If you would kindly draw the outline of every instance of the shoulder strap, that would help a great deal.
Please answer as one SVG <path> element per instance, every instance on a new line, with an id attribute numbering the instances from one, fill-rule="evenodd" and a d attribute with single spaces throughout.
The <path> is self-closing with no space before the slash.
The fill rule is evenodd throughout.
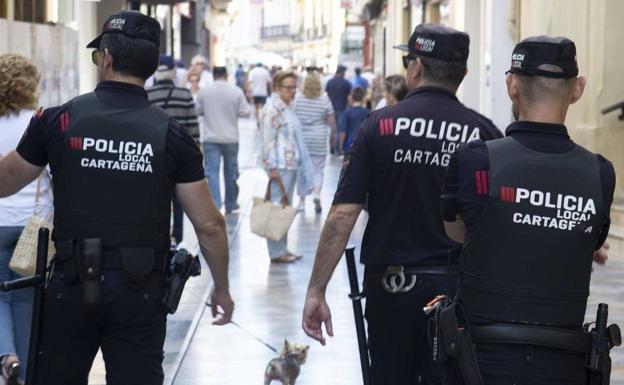
<path id="1" fill-rule="evenodd" d="M 173 86 L 169 91 L 169 92 L 166 98 L 165 97 L 165 102 L 163 106 L 163 108 L 165 108 L 167 107 L 169 103 L 173 92 L 175 88 L 175 86 Z"/>

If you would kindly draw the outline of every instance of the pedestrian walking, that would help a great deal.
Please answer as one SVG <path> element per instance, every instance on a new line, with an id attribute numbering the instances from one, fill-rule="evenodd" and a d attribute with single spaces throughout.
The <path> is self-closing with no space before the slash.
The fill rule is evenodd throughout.
<path id="1" fill-rule="evenodd" d="M 157 20 L 133 11 L 124 11 L 107 18 L 99 36 L 86 47 L 93 49 L 92 58 L 97 67 L 99 83 L 95 91 L 75 98 L 61 106 L 46 109 L 34 116 L 18 147 L 0 160 L 0 197 L 10 196 L 35 180 L 49 163 L 53 177 L 54 193 L 54 238 L 56 250 L 54 269 L 46 284 L 43 307 L 41 345 L 38 352 L 37 385 L 86 385 L 95 354 L 101 349 L 106 367 L 107 385 L 134 384 L 163 385 L 163 348 L 166 330 L 166 314 L 162 307 L 165 284 L 165 270 L 169 265 L 170 238 L 169 234 L 170 206 L 174 190 L 195 228 L 202 252 L 211 270 L 214 286 L 211 302 L 215 315 L 218 307 L 225 315 L 216 323 L 225 324 L 230 320 L 233 309 L 228 280 L 228 247 L 224 219 L 215 207 L 204 177 L 201 152 L 186 130 L 163 110 L 151 105 L 143 87 L 146 79 L 153 74 L 158 65 L 161 30 Z"/>
<path id="2" fill-rule="evenodd" d="M 348 100 L 352 87 L 350 82 L 345 79 L 346 67 L 342 65 L 338 65 L 336 72 L 333 78 L 327 82 L 325 89 L 332 103 L 334 110 L 335 118 L 338 123 L 338 131 L 341 131 L 340 122 L 340 116 L 345 109 L 347 108 Z M 336 133 L 331 150 L 332 154 L 339 152 L 338 147 L 338 139 Z"/>
<path id="3" fill-rule="evenodd" d="M 404 99 L 408 92 L 406 80 L 402 75 L 392 75 L 387 77 L 384 81 L 384 94 L 383 98 L 377 105 L 375 109 L 379 109 L 383 108 L 387 106 L 392 106 Z"/>
<path id="4" fill-rule="evenodd" d="M 352 91 L 350 96 L 351 102 L 350 107 L 345 110 L 341 116 L 342 121 L 340 125 L 342 131 L 339 133 L 340 147 L 341 154 L 347 154 L 353 143 L 362 124 L 370 113 L 370 110 L 364 106 L 365 91 L 359 87 L 355 87 Z"/>
<path id="5" fill-rule="evenodd" d="M 265 104 L 271 88 L 271 82 L 272 76 L 266 68 L 261 63 L 257 63 L 255 67 L 251 69 L 248 75 L 249 82 L 251 86 L 251 92 L 255 109 L 255 118 L 260 126 L 260 112 Z"/>
<path id="6" fill-rule="evenodd" d="M 247 74 L 243 68 L 242 64 L 238 64 L 235 75 L 236 85 L 238 87 L 244 92 L 245 90 L 245 85 L 247 81 Z"/>
<path id="7" fill-rule="evenodd" d="M 442 365 L 432 361 L 432 352 L 429 341 L 429 318 L 422 312 L 425 305 L 438 294 L 453 290 L 454 279 L 448 276 L 448 260 L 457 265 L 460 246 L 445 234 L 439 207 L 444 173 L 453 148 L 476 139 L 494 139 L 502 136 L 490 120 L 467 108 L 458 101 L 455 94 L 466 73 L 469 44 L 468 34 L 438 24 L 421 24 L 414 30 L 407 45 L 399 47 L 408 51 L 404 59 L 410 92 L 406 98 L 394 106 L 372 112 L 361 127 L 350 151 L 351 157 L 339 185 L 319 242 L 315 264 L 310 281 L 303 313 L 303 328 L 308 335 L 325 345 L 322 324 L 329 335 L 333 335 L 330 310 L 325 298 L 326 287 L 347 243 L 350 234 L 368 196 L 369 217 L 362 243 L 361 262 L 365 264 L 366 315 L 371 366 L 372 383 L 400 385 L 442 384 L 444 373 Z"/>
<path id="8" fill-rule="evenodd" d="M 161 55 L 159 61 L 159 65 L 154 75 L 155 82 L 153 86 L 146 89 L 148 98 L 151 103 L 162 108 L 183 127 L 192 138 L 198 143 L 200 138 L 199 131 L 198 117 L 192 95 L 187 88 L 177 87 L 174 82 L 177 75 L 177 70 L 174 59 L 170 56 L 166 55 Z M 183 239 L 183 222 L 184 214 L 180 203 L 175 196 L 172 202 L 173 212 L 173 223 L 171 235 L 176 244 L 180 244 Z"/>
<path id="9" fill-rule="evenodd" d="M 192 73 L 198 74 L 200 78 L 198 86 L 199 88 L 203 88 L 209 85 L 213 82 L 213 76 L 209 66 L 208 59 L 202 55 L 197 54 L 193 57 L 191 61 L 191 67 L 189 70 L 189 75 Z M 187 83 L 187 89 L 189 86 Z"/>
<path id="10" fill-rule="evenodd" d="M 194 72 L 188 74 L 188 88 L 195 102 L 200 89 L 199 85 L 200 81 L 200 75 Z"/>
<path id="11" fill-rule="evenodd" d="M 365 92 L 368 90 L 369 86 L 369 82 L 366 78 L 362 76 L 362 69 L 358 67 L 359 68 L 355 68 L 355 75 L 352 77 L 351 82 L 352 87 L 361 87 Z"/>
<path id="12" fill-rule="evenodd" d="M 569 107 L 581 98 L 586 82 L 579 74 L 575 45 L 570 39 L 539 36 L 525 39 L 514 48 L 507 77 L 507 88 L 516 121 L 506 129 L 507 138 L 486 142 L 476 141 L 460 148 L 451 160 L 442 197 L 442 213 L 449 236 L 459 242 L 466 240 L 462 253 L 462 278 L 459 282 L 456 311 L 450 319 L 461 318 L 467 325 L 473 344 L 465 352 L 470 358 L 449 361 L 447 382 L 455 384 L 473 383 L 474 379 L 461 373 L 481 373 L 483 385 L 511 383 L 522 377 L 522 384 L 533 385 L 548 383 L 608 384 L 610 367 L 591 368 L 593 352 L 605 364 L 613 341 L 603 337 L 598 350 L 592 352 L 591 335 L 583 332 L 592 268 L 592 257 L 603 264 L 606 256 L 599 251 L 608 235 L 615 182 L 614 166 L 604 157 L 590 152 L 572 141 L 564 124 Z M 444 327 L 441 339 L 450 338 L 458 331 Z"/>
<path id="13" fill-rule="evenodd" d="M 271 180 L 271 194 L 270 198 L 272 202 L 280 202 L 282 198 L 281 184 L 285 190 L 288 201 L 291 203 L 298 172 L 303 174 L 304 189 L 308 189 L 312 184 L 312 162 L 306 146 L 303 140 L 302 127 L 291 105 L 295 97 L 297 76 L 293 72 L 285 71 L 278 71 L 273 80 L 274 92 L 262 112 L 261 126 L 263 142 L 262 147 L 262 165 Z M 281 263 L 291 263 L 302 257 L 288 250 L 288 233 L 283 238 L 278 241 L 267 239 L 269 254 L 272 262 Z"/>
<path id="14" fill-rule="evenodd" d="M 295 97 L 294 110 L 302 126 L 303 140 L 309 152 L 314 170 L 313 179 L 313 200 L 316 214 L 320 214 L 322 210 L 320 195 L 323 182 L 325 163 L 328 152 L 329 137 L 335 138 L 336 124 L 333 108 L 329 99 L 323 91 L 320 77 L 317 73 L 313 72 L 307 75 L 302 86 L 302 92 Z M 305 198 L 309 193 L 306 188 L 302 173 L 298 179 L 299 210 L 303 210 L 305 206 Z"/>
<path id="15" fill-rule="evenodd" d="M 229 83 L 227 69 L 223 67 L 214 67 L 213 74 L 214 82 L 199 92 L 197 99 L 198 112 L 203 121 L 202 143 L 204 151 L 204 160 L 205 172 L 215 204 L 220 209 L 222 205 L 221 190 L 219 181 L 221 160 L 223 157 L 225 190 L 225 211 L 229 214 L 239 209 L 238 200 L 239 188 L 237 182 L 239 175 L 238 162 L 239 140 L 239 131 L 238 122 L 239 118 L 250 118 L 252 110 L 241 89 Z"/>
<path id="16" fill-rule="evenodd" d="M 0 56 L 0 160 L 16 148 L 37 108 L 38 98 L 38 85 L 41 77 L 38 68 L 27 59 L 19 55 L 5 54 Z M 33 288 L 26 288 L 11 292 L 0 292 L 0 374 L 7 385 L 17 385 L 19 381 L 23 383 L 25 379 L 33 301 Z M 15 248 L 25 226 L 33 213 L 45 218 L 51 214 L 51 190 L 48 171 L 44 171 L 37 180 L 27 185 L 13 196 L 0 199 L 0 282 L 21 278 L 18 274 L 10 270 L 9 265 Z"/>

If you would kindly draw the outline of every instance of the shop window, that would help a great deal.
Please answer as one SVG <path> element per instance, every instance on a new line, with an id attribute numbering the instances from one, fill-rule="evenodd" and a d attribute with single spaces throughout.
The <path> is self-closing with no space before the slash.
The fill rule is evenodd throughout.
<path id="1" fill-rule="evenodd" d="M 46 17 L 46 0 L 14 0 L 14 20 L 18 21 L 22 21 L 36 23 L 43 23 L 47 22 Z"/>

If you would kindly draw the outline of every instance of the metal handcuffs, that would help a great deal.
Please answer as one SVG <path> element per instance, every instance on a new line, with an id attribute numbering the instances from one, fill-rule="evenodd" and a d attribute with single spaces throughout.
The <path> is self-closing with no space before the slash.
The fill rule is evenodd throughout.
<path id="1" fill-rule="evenodd" d="M 387 292 L 392 294 L 403 293 L 409 292 L 412 288 L 413 289 L 417 281 L 417 277 L 416 274 L 409 274 L 410 279 L 409 284 L 405 275 L 403 266 L 388 266 L 388 267 L 382 276 L 381 281 L 382 286 Z"/>

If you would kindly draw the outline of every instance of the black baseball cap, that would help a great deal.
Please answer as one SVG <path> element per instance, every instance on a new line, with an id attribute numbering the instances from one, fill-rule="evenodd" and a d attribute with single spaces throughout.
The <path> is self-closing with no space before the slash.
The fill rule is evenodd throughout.
<path id="1" fill-rule="evenodd" d="M 468 34 L 445 26 L 440 24 L 424 23 L 416 27 L 410 37 L 408 43 L 394 46 L 394 48 L 404 51 L 417 56 L 429 57 L 445 61 L 451 61 L 464 62 L 468 60 L 470 39 Z"/>
<path id="2" fill-rule="evenodd" d="M 109 16 L 103 25 L 101 34 L 95 39 L 87 45 L 87 48 L 92 48 L 99 49 L 103 34 L 116 33 L 120 33 L 130 38 L 143 39 L 160 46 L 160 38 L 161 28 L 159 22 L 153 18 L 142 14 L 136 11 L 125 11 Z"/>
<path id="3" fill-rule="evenodd" d="M 574 42 L 567 38 L 563 37 L 536 36 L 527 38 L 518 43 L 514 49 L 512 54 L 511 67 L 507 73 L 555 78 L 564 78 L 568 79 L 578 76 L 578 66 L 576 58 L 576 48 Z M 538 69 L 538 67 L 545 64 L 559 67 L 562 71 L 550 71 L 542 69 Z"/>

